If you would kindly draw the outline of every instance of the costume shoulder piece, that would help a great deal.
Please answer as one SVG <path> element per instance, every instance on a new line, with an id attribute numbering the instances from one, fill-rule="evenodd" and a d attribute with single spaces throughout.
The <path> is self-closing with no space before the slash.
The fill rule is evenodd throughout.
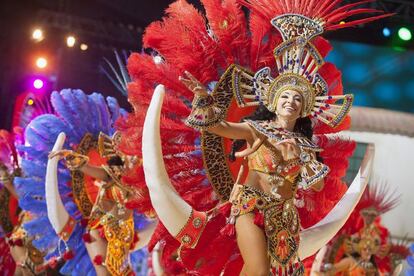
<path id="1" fill-rule="evenodd" d="M 303 150 L 308 150 L 316 152 L 322 151 L 322 149 L 312 141 L 300 133 L 298 133 L 287 131 L 281 128 L 276 128 L 271 125 L 270 121 L 261 121 L 245 120 L 246 124 L 247 123 L 258 132 L 264 135 L 268 138 L 270 142 L 274 142 L 276 143 L 286 139 L 294 138 L 299 147 Z"/>
<path id="2" fill-rule="evenodd" d="M 316 152 L 323 151 L 320 147 L 303 135 L 299 133 L 290 132 L 282 129 L 271 126 L 270 121 L 258 121 L 246 120 L 247 123 L 258 132 L 266 136 L 271 143 L 276 143 L 286 139 L 294 138 L 301 151 L 299 158 L 302 165 L 300 171 L 300 176 L 299 187 L 305 190 L 322 180 L 330 171 L 329 167 L 316 159 Z"/>

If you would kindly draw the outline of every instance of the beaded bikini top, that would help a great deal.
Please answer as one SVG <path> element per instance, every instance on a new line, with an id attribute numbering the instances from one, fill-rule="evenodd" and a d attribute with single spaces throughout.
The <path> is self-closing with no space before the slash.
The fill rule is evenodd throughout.
<path id="1" fill-rule="evenodd" d="M 258 149 L 248 156 L 249 169 L 272 175 L 277 175 L 293 183 L 296 181 L 298 175 L 300 176 L 299 183 L 299 188 L 307 189 L 325 177 L 329 172 L 329 167 L 322 163 L 316 160 L 316 153 L 323 150 L 300 133 L 290 132 L 279 128 L 275 128 L 271 126 L 269 121 L 256 121 L 246 120 L 247 123 L 259 133 L 264 135 L 266 139 L 258 148 Z M 276 149 L 275 145 L 280 141 L 291 138 L 295 139 L 296 143 L 299 147 L 301 152 L 299 158 L 295 158 L 283 160 L 281 153 Z"/>

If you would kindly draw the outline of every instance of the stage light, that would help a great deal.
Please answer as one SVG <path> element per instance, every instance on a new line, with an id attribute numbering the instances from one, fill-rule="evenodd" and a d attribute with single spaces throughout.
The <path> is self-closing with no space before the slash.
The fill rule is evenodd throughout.
<path id="1" fill-rule="evenodd" d="M 33 87 L 37 89 L 40 89 L 44 87 L 44 82 L 40 79 L 35 79 L 33 82 Z"/>
<path id="2" fill-rule="evenodd" d="M 68 36 L 66 40 L 66 43 L 68 47 L 73 47 L 75 45 L 76 41 L 75 37 L 73 36 Z"/>
<path id="3" fill-rule="evenodd" d="M 383 27 L 383 34 L 385 37 L 389 37 L 391 34 L 391 30 L 389 28 L 385 27 L 384 29 Z"/>
<path id="4" fill-rule="evenodd" d="M 48 63 L 46 58 L 42 57 L 38 57 L 40 58 L 37 58 L 36 62 L 36 66 L 41 69 L 45 68 L 46 67 Z"/>
<path id="5" fill-rule="evenodd" d="M 399 38 L 404 41 L 408 41 L 412 39 L 412 35 L 411 31 L 407 28 L 405 27 L 403 27 L 399 29 L 398 34 Z"/>
<path id="6" fill-rule="evenodd" d="M 36 41 L 38 42 L 44 39 L 43 32 L 42 30 L 37 28 L 37 29 L 34 30 L 32 34 L 32 38 Z"/>
<path id="7" fill-rule="evenodd" d="M 88 49 L 88 45 L 84 43 L 83 42 L 80 46 L 80 48 L 82 51 L 86 51 Z"/>
<path id="8" fill-rule="evenodd" d="M 34 104 L 34 100 L 30 98 L 27 100 L 27 105 L 32 106 Z"/>

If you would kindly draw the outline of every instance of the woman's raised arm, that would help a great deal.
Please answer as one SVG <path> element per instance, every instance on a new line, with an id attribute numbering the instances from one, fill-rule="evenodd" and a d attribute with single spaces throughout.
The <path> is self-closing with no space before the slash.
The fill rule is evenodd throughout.
<path id="1" fill-rule="evenodd" d="M 59 150 L 57 151 L 50 152 L 48 158 L 50 159 L 56 156 L 60 159 L 65 159 L 67 167 L 71 170 L 79 170 L 84 173 L 94 178 L 105 181 L 109 181 L 109 176 L 106 171 L 102 167 L 94 166 L 89 164 L 89 158 L 86 156 L 77 153 L 71 150 Z"/>
<path id="2" fill-rule="evenodd" d="M 214 98 L 208 94 L 207 89 L 193 76 L 189 72 L 185 71 L 185 77 L 180 76 L 179 79 L 185 86 L 195 94 L 195 97 L 193 101 L 193 108 L 191 113 L 186 122 L 186 124 L 199 130 L 204 130 L 229 139 L 243 139 L 252 142 L 255 140 L 255 135 L 253 130 L 249 127 L 247 123 L 234 123 L 225 121 L 219 108 L 216 107 Z"/>
<path id="3" fill-rule="evenodd" d="M 101 167 L 86 164 L 80 168 L 80 171 L 87 175 L 100 180 L 105 181 L 109 181 L 110 179 L 108 173 Z"/>

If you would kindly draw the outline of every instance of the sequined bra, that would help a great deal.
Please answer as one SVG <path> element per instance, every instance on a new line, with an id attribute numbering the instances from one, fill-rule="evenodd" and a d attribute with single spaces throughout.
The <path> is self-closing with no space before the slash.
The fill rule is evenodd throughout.
<path id="1" fill-rule="evenodd" d="M 270 126 L 269 121 L 256 121 L 246 120 L 247 123 L 258 132 L 266 136 L 266 140 L 259 146 L 257 150 L 248 156 L 248 161 L 249 169 L 267 174 L 287 180 L 293 183 L 300 175 L 299 186 L 304 189 L 307 189 L 325 177 L 329 172 L 329 167 L 316 160 L 316 153 L 323 150 L 301 134 L 290 132 Z M 276 149 L 275 145 L 280 141 L 291 138 L 294 138 L 301 151 L 300 158 L 295 158 L 284 161 L 280 152 Z"/>
<path id="2" fill-rule="evenodd" d="M 279 166 L 279 164 L 283 161 L 282 157 L 279 153 L 268 141 L 264 141 L 257 150 L 248 156 L 248 164 L 250 169 L 264 173 L 270 174 L 277 173 Z"/>

